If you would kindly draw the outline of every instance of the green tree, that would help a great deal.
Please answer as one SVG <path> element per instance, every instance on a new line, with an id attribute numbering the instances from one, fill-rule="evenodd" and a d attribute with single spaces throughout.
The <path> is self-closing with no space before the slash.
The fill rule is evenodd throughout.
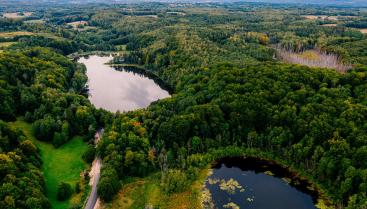
<path id="1" fill-rule="evenodd" d="M 69 183 L 61 182 L 58 186 L 57 195 L 57 199 L 60 201 L 64 201 L 70 198 L 73 192 L 71 185 Z"/>

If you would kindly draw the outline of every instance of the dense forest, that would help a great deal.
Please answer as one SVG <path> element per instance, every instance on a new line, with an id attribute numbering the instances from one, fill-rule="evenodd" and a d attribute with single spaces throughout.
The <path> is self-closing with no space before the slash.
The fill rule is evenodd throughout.
<path id="1" fill-rule="evenodd" d="M 0 160 L 1 158 L 0 165 L 1 184 L 0 191 L 0 208 L 50 208 L 50 204 L 44 194 L 45 189 L 43 176 L 40 170 L 41 163 L 38 151 L 35 145 L 20 132 L 9 127 L 4 121 L 0 121 Z"/>
<path id="2" fill-rule="evenodd" d="M 38 139 L 52 142 L 56 146 L 61 145 L 72 136 L 78 134 L 94 134 L 96 126 L 96 121 L 93 114 L 93 108 L 86 97 L 81 95 L 85 90 L 85 86 L 87 79 L 85 75 L 83 66 L 79 66 L 66 58 L 50 50 L 39 48 L 34 48 L 17 53 L 11 51 L 1 54 L 1 78 L 2 84 L 1 99 L 1 119 L 10 121 L 15 119 L 17 115 L 24 115 L 26 121 L 34 122 L 35 135 Z"/>
<path id="3" fill-rule="evenodd" d="M 84 156 L 90 164 L 96 154 L 102 157 L 103 165 L 97 193 L 104 202 L 110 202 L 131 177 L 143 177 L 158 172 L 164 194 L 170 195 L 186 191 L 199 177 L 200 171 L 220 157 L 250 155 L 274 160 L 300 173 L 325 192 L 331 208 L 367 208 L 367 47 L 367 37 L 361 29 L 366 29 L 367 10 L 360 8 L 330 8 L 315 6 L 303 7 L 249 3 L 207 4 L 177 4 L 147 3 L 132 5 L 93 5 L 32 8 L 33 14 L 22 19 L 0 18 L 0 176 L 0 206 L 7 208 L 51 208 L 46 196 L 38 148 L 20 131 L 8 126 L 8 122 L 17 120 L 21 117 L 31 125 L 35 138 L 60 147 L 75 136 L 82 136 L 86 142 L 91 142 L 97 129 L 104 126 L 105 132 L 96 149 L 90 146 Z M 114 64 L 127 64 L 137 66 L 157 76 L 174 89 L 171 97 L 153 103 L 145 109 L 113 114 L 94 107 L 87 98 L 88 92 L 86 70 L 84 66 L 75 62 L 72 58 L 97 51 L 112 52 L 119 54 L 113 59 Z M 306 59 L 320 59 L 315 51 L 335 57 L 336 63 L 347 67 L 342 73 L 336 70 L 287 63 L 278 56 L 280 49 Z"/>

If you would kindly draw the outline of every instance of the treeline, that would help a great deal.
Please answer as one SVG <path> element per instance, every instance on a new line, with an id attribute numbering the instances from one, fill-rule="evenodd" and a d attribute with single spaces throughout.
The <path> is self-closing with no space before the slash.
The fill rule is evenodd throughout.
<path id="1" fill-rule="evenodd" d="M 76 52 L 79 50 L 88 50 L 88 46 L 79 44 L 74 41 L 65 40 L 61 39 L 49 38 L 42 36 L 24 36 L 22 37 L 17 37 L 17 39 L 18 43 L 12 46 L 11 49 L 23 49 L 29 47 L 47 47 L 52 48 L 56 50 L 60 53 L 64 55 L 68 55 L 72 53 Z"/>
<path id="2" fill-rule="evenodd" d="M 346 28 L 347 27 L 356 28 L 366 29 L 367 27 L 367 19 L 358 19 L 345 23 Z"/>
<path id="3" fill-rule="evenodd" d="M 18 208 L 31 209 L 37 208 L 42 209 L 49 209 L 51 206 L 48 200 L 45 196 L 45 183 L 40 168 L 42 163 L 40 159 L 39 152 L 34 144 L 20 132 L 10 127 L 4 121 L 0 120 L 0 208 L 14 209 Z"/>
<path id="4" fill-rule="evenodd" d="M 5 31 L 13 30 L 17 30 L 21 25 L 22 27 L 23 22 L 19 20 L 17 20 L 5 18 L 0 17 L 0 32 Z"/>

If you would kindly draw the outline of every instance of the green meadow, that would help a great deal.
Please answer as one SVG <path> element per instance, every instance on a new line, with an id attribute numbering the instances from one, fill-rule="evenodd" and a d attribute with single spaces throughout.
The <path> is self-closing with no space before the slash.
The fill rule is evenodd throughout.
<path id="1" fill-rule="evenodd" d="M 13 127 L 21 129 L 27 137 L 31 139 L 37 146 L 39 148 L 43 164 L 42 167 L 46 183 L 46 194 L 50 201 L 53 209 L 65 209 L 74 204 L 78 204 L 82 199 L 82 194 L 75 195 L 67 201 L 61 202 L 57 200 L 57 186 L 61 181 L 69 183 L 74 187 L 77 182 L 81 179 L 80 175 L 83 170 L 87 168 L 88 165 L 82 160 L 82 156 L 87 148 L 87 144 L 83 142 L 82 137 L 75 137 L 67 143 L 56 149 L 52 144 L 36 140 L 32 132 L 32 125 L 21 119 L 18 119 L 17 121 L 10 123 Z"/>

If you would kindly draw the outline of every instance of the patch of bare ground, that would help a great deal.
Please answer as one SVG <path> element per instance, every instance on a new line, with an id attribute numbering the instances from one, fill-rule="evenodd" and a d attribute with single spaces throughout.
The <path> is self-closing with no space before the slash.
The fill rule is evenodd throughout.
<path id="1" fill-rule="evenodd" d="M 334 54 L 331 54 L 314 49 L 315 50 L 309 50 L 299 53 L 297 53 L 280 48 L 276 48 L 277 52 L 277 56 L 282 60 L 287 63 L 297 64 L 304 65 L 311 67 L 316 67 L 332 69 L 336 69 L 339 73 L 344 73 L 351 68 L 351 65 L 346 64 L 342 63 L 338 56 Z"/>
<path id="2" fill-rule="evenodd" d="M 324 27 L 336 27 L 338 25 L 336 24 L 324 24 L 320 26 Z"/>
<path id="3" fill-rule="evenodd" d="M 88 24 L 88 22 L 86 21 L 77 21 L 73 22 L 66 23 L 68 24 L 66 25 L 70 25 L 74 28 L 76 28 L 82 26 L 87 26 Z"/>
<path id="4" fill-rule="evenodd" d="M 333 16 L 319 15 L 304 15 L 303 17 L 307 19 L 314 20 L 319 19 L 326 20 L 324 19 L 333 20 L 338 20 L 338 17 L 337 16 Z"/>
<path id="5" fill-rule="evenodd" d="M 15 12 L 13 13 L 5 13 L 4 12 L 3 17 L 11 19 L 17 19 L 31 16 L 34 13 L 30 12 L 26 12 L 22 13 Z"/>
<path id="6" fill-rule="evenodd" d="M 360 32 L 364 34 L 367 34 L 367 29 L 360 29 Z"/>
<path id="7" fill-rule="evenodd" d="M 301 16 L 303 17 L 310 20 L 315 20 L 319 19 L 324 20 L 333 20 L 335 21 L 344 19 L 348 19 L 357 18 L 357 16 L 335 16 L 319 15 L 305 15 Z"/>

